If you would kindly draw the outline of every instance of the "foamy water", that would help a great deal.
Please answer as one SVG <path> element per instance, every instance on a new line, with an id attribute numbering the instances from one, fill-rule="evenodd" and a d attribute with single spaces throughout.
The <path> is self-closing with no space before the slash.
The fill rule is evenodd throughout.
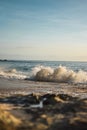
<path id="1" fill-rule="evenodd" d="M 4 70 L 0 69 L 0 77 L 2 77 L 10 79 L 24 79 L 28 77 L 21 72 L 19 72 L 15 69 L 8 70 Z"/>
<path id="2" fill-rule="evenodd" d="M 87 63 L 85 62 L 56 62 L 52 61 L 54 62 L 42 61 L 0 61 L 0 77 L 6 78 L 9 79 L 26 79 L 40 81 L 52 82 L 67 83 L 87 83 Z"/>
<path id="3" fill-rule="evenodd" d="M 41 67 L 40 70 L 37 71 L 34 77 L 36 79 L 34 80 L 42 81 L 57 82 L 62 82 L 60 83 L 65 82 L 69 82 L 82 83 L 86 83 L 87 81 L 87 72 L 85 72 L 81 70 L 80 70 L 77 72 L 74 71 L 66 68 L 65 66 L 58 66 L 58 67 L 54 69 L 47 67 Z"/>

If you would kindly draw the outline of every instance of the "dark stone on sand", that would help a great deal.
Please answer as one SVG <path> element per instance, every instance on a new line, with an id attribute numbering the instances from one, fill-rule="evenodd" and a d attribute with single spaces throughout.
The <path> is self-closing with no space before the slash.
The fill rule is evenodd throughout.
<path id="1" fill-rule="evenodd" d="M 70 101 L 78 99 L 75 97 L 69 96 L 71 95 L 63 94 L 58 94 L 57 96 L 61 99 L 65 101 Z"/>
<path id="2" fill-rule="evenodd" d="M 54 94 L 46 94 L 41 97 L 41 98 L 43 101 L 43 105 L 52 105 L 56 103 L 57 103 L 55 99 L 54 99 L 56 95 Z M 44 101 L 44 99 L 45 99 L 45 100 Z"/>

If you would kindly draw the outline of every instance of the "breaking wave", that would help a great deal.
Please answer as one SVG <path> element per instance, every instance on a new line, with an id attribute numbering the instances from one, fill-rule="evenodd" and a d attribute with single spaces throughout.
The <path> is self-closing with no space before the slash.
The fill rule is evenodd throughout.
<path id="1" fill-rule="evenodd" d="M 39 66 L 34 68 L 33 67 L 33 71 L 34 77 L 33 75 L 34 80 L 39 81 L 54 82 L 64 83 L 62 82 L 66 83 L 71 83 L 69 82 L 73 83 L 71 82 L 76 83 L 87 83 L 87 72 L 80 70 L 77 72 L 74 71 L 66 68 L 65 66 L 60 66 L 62 65 L 58 66 L 59 67 L 54 69 L 50 67 Z"/>
<path id="2" fill-rule="evenodd" d="M 9 79 L 25 79 L 26 78 L 26 74 L 25 76 L 22 72 L 18 72 L 16 69 L 6 70 L 0 69 L 0 77 L 3 77 Z"/>
<path id="3" fill-rule="evenodd" d="M 47 67 L 43 66 L 37 66 L 32 69 L 32 72 L 31 70 L 28 72 L 17 71 L 16 69 L 4 69 L 0 68 L 0 77 L 2 77 L 10 79 L 25 79 L 38 81 L 51 82 L 67 83 L 87 83 L 87 72 L 82 70 L 76 71 L 66 68 L 68 67 L 62 66 L 61 65 L 56 68 Z"/>

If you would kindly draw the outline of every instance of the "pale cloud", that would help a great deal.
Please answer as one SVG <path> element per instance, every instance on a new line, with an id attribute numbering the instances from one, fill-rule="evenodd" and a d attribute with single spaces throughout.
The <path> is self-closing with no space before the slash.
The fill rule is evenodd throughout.
<path id="1" fill-rule="evenodd" d="M 16 46 L 15 49 L 32 49 L 37 47 L 31 45 L 29 46 L 25 46 L 27 45 L 23 46 Z"/>

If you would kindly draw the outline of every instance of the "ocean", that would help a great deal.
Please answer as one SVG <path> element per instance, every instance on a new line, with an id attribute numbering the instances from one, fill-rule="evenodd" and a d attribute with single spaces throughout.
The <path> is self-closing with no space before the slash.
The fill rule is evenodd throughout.
<path id="1" fill-rule="evenodd" d="M 79 83 L 86 84 L 87 82 L 87 62 L 82 62 L 66 61 L 26 61 L 10 60 L 0 60 L 0 77 L 3 78 L 9 79 L 28 80 L 38 81 L 49 82 L 67 83 Z"/>

